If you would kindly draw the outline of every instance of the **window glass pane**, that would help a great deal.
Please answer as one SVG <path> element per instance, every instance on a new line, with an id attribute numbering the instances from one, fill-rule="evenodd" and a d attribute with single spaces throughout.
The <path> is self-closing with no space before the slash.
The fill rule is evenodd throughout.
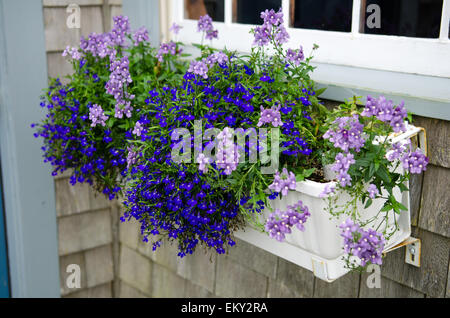
<path id="1" fill-rule="evenodd" d="M 379 6 L 379 24 L 375 23 L 377 18 L 376 14 L 377 9 L 372 9 L 365 13 L 364 33 L 371 34 L 393 35 L 410 37 L 435 38 L 439 38 L 440 25 L 442 10 L 443 0 L 366 0 L 367 7 L 374 4 Z"/>
<path id="2" fill-rule="evenodd" d="M 267 9 L 273 9 L 278 11 L 281 6 L 281 0 L 257 0 L 259 1 L 251 0 L 233 0 L 233 22 L 238 23 L 247 24 L 251 24 L 260 25 L 263 21 L 260 17 L 260 13 Z"/>
<path id="3" fill-rule="evenodd" d="M 291 20 L 291 27 L 298 28 L 323 30 L 334 31 L 349 32 L 351 31 L 352 9 L 353 0 L 291 0 L 291 6 L 290 10 Z"/>
<path id="4" fill-rule="evenodd" d="M 224 0 L 185 0 L 185 12 L 184 16 L 188 19 L 198 20 L 200 16 L 207 14 L 214 20 L 212 21 L 224 22 Z"/>

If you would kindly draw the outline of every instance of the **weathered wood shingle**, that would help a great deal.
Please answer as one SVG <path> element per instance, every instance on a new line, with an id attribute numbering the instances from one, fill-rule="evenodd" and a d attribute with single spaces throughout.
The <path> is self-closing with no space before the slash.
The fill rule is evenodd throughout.
<path id="1" fill-rule="evenodd" d="M 450 248 L 450 239 L 444 237 L 427 231 L 414 229 L 412 236 L 420 238 L 422 242 L 421 253 L 421 267 L 418 268 L 405 263 L 405 248 L 400 248 L 388 253 L 384 260 L 382 267 L 382 275 L 396 282 L 414 289 L 433 297 L 445 297 Z"/>
<path id="2" fill-rule="evenodd" d="M 424 177 L 419 223 L 419 227 L 432 232 L 448 237 L 450 237 L 450 169 L 429 165 Z"/>

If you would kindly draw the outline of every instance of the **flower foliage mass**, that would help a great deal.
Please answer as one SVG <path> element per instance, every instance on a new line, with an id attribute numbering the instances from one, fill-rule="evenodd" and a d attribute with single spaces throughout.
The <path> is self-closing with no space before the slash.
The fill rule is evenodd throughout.
<path id="1" fill-rule="evenodd" d="M 40 104 L 47 109 L 47 117 L 37 127 L 36 137 L 44 138 L 44 160 L 53 166 L 53 176 L 70 169 L 72 184 L 87 182 L 111 199 L 121 198 L 125 211 L 120 220 L 136 219 L 140 224 L 144 241 L 152 241 L 155 250 L 166 240 L 177 243 L 179 257 L 193 253 L 198 245 L 223 253 L 235 243 L 233 233 L 250 223 L 281 242 L 294 230 L 307 231 L 307 221 L 312 212 L 301 200 L 284 211 L 271 209 L 271 201 L 289 195 L 305 177 L 323 182 L 323 166 L 328 164 L 336 175 L 334 184 L 328 184 L 320 197 L 330 202 L 330 211 L 334 216 L 344 214 L 351 217 L 341 226 L 345 252 L 350 256 L 358 256 L 363 267 L 369 262 L 379 264 L 385 243 L 391 233 L 387 229 L 371 228 L 354 213 L 359 200 L 368 207 L 374 199 L 385 198 L 384 213 L 405 209 L 392 193 L 395 188 L 406 191 L 404 184 L 412 173 L 420 173 L 426 169 L 428 159 L 420 151 L 405 143 L 390 143 L 389 135 L 407 130 L 407 112 L 402 104 L 395 106 L 383 97 L 376 99 L 369 96 L 363 110 L 357 107 L 357 101 L 345 103 L 331 113 L 318 99 L 322 90 L 316 90 L 310 77 L 312 56 L 305 56 L 302 47 L 286 48 L 289 39 L 281 10 L 266 10 L 261 13 L 262 24 L 252 30 L 254 40 L 251 52 L 247 55 L 227 50 L 216 50 L 202 43 L 204 39 L 214 41 L 219 35 L 208 15 L 200 17 L 196 30 L 201 33 L 201 44 L 194 44 L 200 54 L 188 62 L 179 42 L 169 41 L 153 49 L 146 28 L 131 31 L 127 16 L 115 17 L 112 31 L 82 38 L 79 48 L 67 47 L 63 54 L 72 62 L 74 73 L 62 80 L 53 78 Z M 347 191 L 355 199 L 342 209 L 332 207 L 333 195 L 340 191 Z M 181 26 L 173 24 L 170 30 L 176 35 L 181 31 Z M 278 149 L 280 153 L 276 160 L 268 155 Z M 271 174 L 263 171 L 273 163 Z"/>

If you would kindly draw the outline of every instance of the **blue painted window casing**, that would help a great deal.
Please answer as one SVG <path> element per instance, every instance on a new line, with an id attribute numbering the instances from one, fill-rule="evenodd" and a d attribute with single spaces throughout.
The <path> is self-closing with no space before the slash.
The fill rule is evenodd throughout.
<path id="1" fill-rule="evenodd" d="M 3 205 L 3 196 L 1 174 L 0 172 L 0 298 L 10 298 L 9 285 L 8 258 L 7 256 L 6 233 L 4 218 Z"/>

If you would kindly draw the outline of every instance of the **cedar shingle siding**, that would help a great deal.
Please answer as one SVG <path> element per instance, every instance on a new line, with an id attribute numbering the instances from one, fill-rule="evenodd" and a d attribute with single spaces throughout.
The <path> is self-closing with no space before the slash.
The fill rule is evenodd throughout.
<path id="1" fill-rule="evenodd" d="M 151 251 L 151 246 L 140 241 L 138 226 L 134 223 L 119 223 L 120 207 L 116 201 L 111 202 L 97 195 L 86 185 L 69 186 L 68 176 L 55 178 L 59 236 L 61 295 L 67 297 L 288 297 L 450 297 L 449 274 L 450 238 L 450 121 L 417 117 L 414 124 L 426 128 L 430 161 L 429 169 L 422 175 L 413 177 L 411 183 L 413 236 L 422 239 L 421 267 L 417 268 L 404 263 L 405 248 L 401 248 L 387 254 L 382 267 L 381 289 L 369 289 L 366 284 L 368 274 L 350 273 L 330 284 L 318 279 L 310 272 L 240 240 L 227 256 L 207 255 L 199 249 L 194 256 L 178 259 L 176 248 L 172 246 L 161 247 L 156 253 Z M 70 65 L 60 56 L 66 45 L 77 45 L 80 35 L 103 31 L 111 26 L 111 17 L 121 13 L 121 1 L 83 0 L 58 1 L 44 0 L 43 4 L 49 76 L 61 76 L 70 72 Z M 67 29 L 65 5 L 73 2 L 81 4 L 81 29 Z M 65 268 L 69 264 L 79 264 L 82 272 L 81 290 L 70 290 L 65 287 L 67 275 Z"/>

